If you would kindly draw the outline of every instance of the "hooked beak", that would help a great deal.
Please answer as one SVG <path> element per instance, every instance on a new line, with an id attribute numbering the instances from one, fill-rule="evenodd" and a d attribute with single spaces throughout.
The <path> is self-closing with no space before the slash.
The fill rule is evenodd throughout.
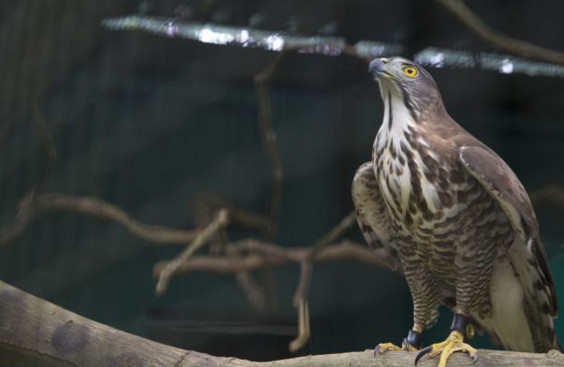
<path id="1" fill-rule="evenodd" d="M 386 77 L 390 79 L 396 79 L 393 74 L 390 73 L 387 66 L 389 61 L 389 59 L 385 58 L 377 58 L 373 60 L 372 60 L 369 65 L 369 72 L 374 75 L 374 77 L 380 78 L 381 77 Z"/>

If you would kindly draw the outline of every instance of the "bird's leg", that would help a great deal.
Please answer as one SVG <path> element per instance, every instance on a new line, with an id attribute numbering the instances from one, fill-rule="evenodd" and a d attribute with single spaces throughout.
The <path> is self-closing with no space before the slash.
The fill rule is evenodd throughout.
<path id="1" fill-rule="evenodd" d="M 387 351 L 396 351 L 400 350 L 409 351 L 415 351 L 420 349 L 421 345 L 421 336 L 424 329 L 431 317 L 432 310 L 436 308 L 436 304 L 435 300 L 433 282 L 429 277 L 424 267 L 415 262 L 407 263 L 402 264 L 408 285 L 413 299 L 414 311 L 413 310 L 414 323 L 406 338 L 405 337 L 400 347 L 392 343 L 381 343 L 376 346 L 375 351 L 375 355 L 383 353 Z"/>
<path id="2" fill-rule="evenodd" d="M 468 353 L 473 360 L 477 360 L 477 350 L 464 342 L 465 337 L 473 337 L 473 327 L 469 321 L 470 310 L 474 312 L 486 314 L 491 311 L 490 292 L 490 278 L 495 257 L 491 256 L 494 250 L 491 246 L 495 245 L 495 241 L 487 241 L 486 233 L 478 233 L 473 240 L 487 244 L 484 250 L 476 252 L 464 242 L 459 243 L 454 260 L 457 274 L 456 287 L 456 304 L 450 333 L 446 340 L 432 345 L 421 350 L 416 358 L 416 362 L 425 355 L 434 356 L 440 355 L 438 367 L 445 367 L 448 359 L 451 354 L 459 351 Z"/>
<path id="3" fill-rule="evenodd" d="M 473 335 L 473 326 L 469 322 L 467 317 L 461 314 L 455 314 L 451 326 L 451 332 L 445 341 L 431 345 L 421 350 L 418 354 L 415 360 L 415 365 L 424 356 L 434 357 L 440 355 L 438 367 L 445 367 L 448 359 L 452 353 L 461 351 L 469 354 L 474 362 L 477 358 L 477 350 L 464 342 L 464 337 Z"/>

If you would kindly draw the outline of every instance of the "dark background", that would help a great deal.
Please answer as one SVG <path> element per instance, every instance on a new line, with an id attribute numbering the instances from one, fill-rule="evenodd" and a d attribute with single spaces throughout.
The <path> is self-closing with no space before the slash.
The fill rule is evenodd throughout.
<path id="1" fill-rule="evenodd" d="M 253 79 L 276 55 L 262 50 L 201 44 L 190 40 L 168 39 L 139 32 L 114 32 L 100 27 L 103 18 L 142 12 L 147 15 L 179 16 L 188 21 L 205 21 L 270 30 L 342 36 L 350 42 L 369 40 L 403 44 L 407 58 L 429 45 L 467 51 L 497 51 L 468 30 L 436 2 L 336 0 L 328 1 L 111 0 L 99 1 L 30 0 L 26 1 L 0 1 L 0 219 L 6 227 L 12 222 L 18 201 L 32 188 L 47 192 L 94 196 L 113 203 L 143 222 L 185 228 L 195 227 L 194 208 L 198 192 L 213 192 L 245 209 L 268 213 L 271 194 L 271 168 L 261 144 Z M 296 265 L 273 270 L 275 306 L 263 314 L 251 309 L 233 276 L 196 272 L 174 278 L 166 295 L 154 296 L 153 263 L 171 258 L 181 249 L 176 246 L 154 246 L 126 232 L 115 223 L 71 213 L 49 212 L 30 225 L 22 236 L 0 251 L 0 279 L 87 317 L 162 342 L 209 353 L 259 359 L 288 357 L 287 344 L 292 338 L 296 318 L 291 299 L 300 271 Z M 351 210 L 350 183 L 357 166 L 370 158 L 372 141 L 381 120 L 382 108 L 378 91 L 363 65 L 353 58 L 290 54 L 283 58 L 270 87 L 274 123 L 285 174 L 277 243 L 287 246 L 307 245 L 326 232 Z M 564 82 L 563 78 L 500 74 L 489 70 L 448 68 L 429 69 L 438 82 L 448 110 L 454 118 L 500 154 L 510 164 L 530 192 L 564 182 L 563 156 L 564 130 L 563 112 Z M 300 353 L 326 353 L 371 348 L 380 341 L 400 342 L 411 325 L 411 300 L 403 278 L 385 269 L 346 261 L 315 265 L 310 300 L 312 340 Z M 562 49 L 561 17 L 564 3 L 553 1 L 474 1 L 470 4 L 483 20 L 501 32 L 553 49 Z M 564 297 L 564 209 L 555 201 L 535 203 L 560 298 Z M 426 343 L 445 337 L 451 316 L 445 311 L 439 324 L 425 338 Z M 51 134 L 57 155 L 51 162 L 44 137 L 46 129 Z M 564 339 L 564 325 L 559 320 L 556 327 Z M 356 227 L 351 238 L 361 240 Z M 477 345 L 488 346 L 486 339 Z"/>

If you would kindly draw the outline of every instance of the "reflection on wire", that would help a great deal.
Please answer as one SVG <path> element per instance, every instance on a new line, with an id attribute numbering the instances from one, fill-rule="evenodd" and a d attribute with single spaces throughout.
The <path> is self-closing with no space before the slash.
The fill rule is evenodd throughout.
<path id="1" fill-rule="evenodd" d="M 102 24 L 111 30 L 141 30 L 173 38 L 184 38 L 212 44 L 229 45 L 235 45 L 241 47 L 248 47 L 261 48 L 273 51 L 282 51 L 284 47 L 298 48 L 307 48 L 322 45 L 335 51 L 331 52 L 341 53 L 345 46 L 344 38 L 326 37 L 302 37 L 286 34 L 249 28 L 233 27 L 208 23 L 204 24 L 200 23 L 181 22 L 165 18 L 132 15 L 120 18 L 105 19 Z M 314 52 L 323 54 L 324 50 L 320 50 Z"/>
<path id="2" fill-rule="evenodd" d="M 467 51 L 462 51 L 430 47 L 417 53 L 414 57 L 415 61 L 424 64 L 433 66 L 439 68 L 446 66 L 450 66 L 466 68 L 478 68 L 496 71 L 503 74 L 522 73 L 531 76 L 547 76 L 564 77 L 564 66 L 549 63 L 532 61 L 513 56 L 491 53 L 474 53 Z"/>
<path id="3" fill-rule="evenodd" d="M 103 20 L 102 24 L 112 30 L 140 30 L 172 38 L 183 38 L 211 44 L 232 45 L 242 47 L 260 48 L 272 51 L 281 51 L 285 49 L 291 49 L 299 52 L 335 56 L 341 55 L 347 45 L 345 39 L 340 37 L 312 36 L 302 36 L 279 32 L 267 31 L 249 28 L 235 27 L 206 23 L 183 22 L 165 18 L 132 15 L 119 18 L 114 18 Z M 402 50 L 401 46 L 397 45 L 378 42 L 362 41 L 354 46 L 356 53 L 362 57 L 374 57 L 392 53 L 399 54 Z"/>
<path id="4" fill-rule="evenodd" d="M 198 23 L 177 21 L 173 19 L 147 16 L 132 15 L 123 17 L 106 19 L 101 24 L 112 30 L 136 30 L 149 32 L 171 38 L 183 38 L 198 41 L 203 43 L 258 48 L 276 52 L 284 50 L 295 50 L 299 52 L 317 54 L 329 56 L 338 56 L 344 53 L 346 48 L 350 48 L 343 37 L 309 36 L 303 36 L 281 32 L 267 31 L 244 27 L 227 26 L 209 23 Z M 414 58 L 416 62 L 438 68 L 447 67 L 476 68 L 496 71 L 503 74 L 520 73 L 532 76 L 549 76 L 564 77 L 564 66 L 549 63 L 532 61 L 517 57 L 492 53 L 478 53 L 466 51 L 429 47 L 415 54 Z M 369 59 L 375 57 L 402 54 L 404 49 L 403 45 L 364 40 L 356 43 L 349 51 L 356 56 Z"/>

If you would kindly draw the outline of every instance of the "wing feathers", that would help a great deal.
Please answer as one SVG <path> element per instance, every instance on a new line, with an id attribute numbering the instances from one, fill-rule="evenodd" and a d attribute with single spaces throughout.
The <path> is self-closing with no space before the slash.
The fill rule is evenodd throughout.
<path id="1" fill-rule="evenodd" d="M 472 176 L 476 178 L 497 202 L 508 216 L 515 231 L 521 236 L 523 245 L 527 246 L 532 257 L 531 261 L 536 261 L 543 280 L 550 290 L 550 309 L 552 316 L 557 314 L 557 304 L 552 275 L 544 248 L 541 242 L 536 217 L 530 200 L 524 188 L 511 168 L 496 154 L 484 147 L 478 146 L 462 146 L 460 150 L 460 160 Z"/>
<path id="2" fill-rule="evenodd" d="M 398 270 L 400 266 L 398 254 L 391 240 L 391 231 L 390 222 L 383 199 L 381 198 L 371 162 L 366 162 L 360 166 L 355 175 L 352 186 L 352 195 L 356 210 L 358 223 L 361 231 L 365 239 L 370 247 L 384 251 L 386 257 L 387 263 L 391 269 Z"/>
<path id="3" fill-rule="evenodd" d="M 553 319 L 557 313 L 557 303 L 552 274 L 548 262 L 545 251 L 540 240 L 538 225 L 532 205 L 525 190 L 515 174 L 503 160 L 488 148 L 481 146 L 462 146 L 459 151 L 459 156 L 462 163 L 468 171 L 498 203 L 509 219 L 512 227 L 518 235 L 508 254 L 515 273 L 519 279 L 525 295 L 524 300 L 524 308 L 527 315 L 529 327 L 532 334 L 536 351 L 545 351 L 557 344 L 553 328 Z"/>

